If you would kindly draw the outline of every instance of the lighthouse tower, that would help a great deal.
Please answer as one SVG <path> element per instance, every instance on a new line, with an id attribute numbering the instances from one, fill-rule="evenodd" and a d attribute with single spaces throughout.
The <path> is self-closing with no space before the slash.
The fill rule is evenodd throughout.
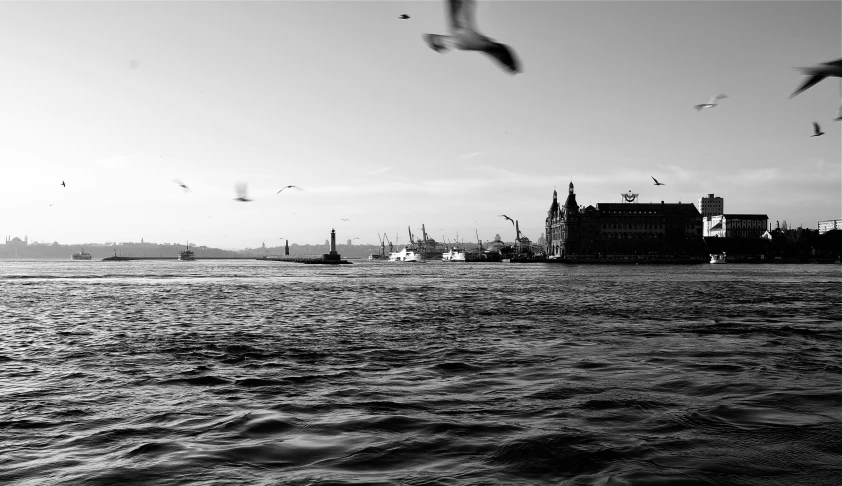
<path id="1" fill-rule="evenodd" d="M 329 253 L 323 255 L 323 260 L 340 260 L 341 258 L 336 249 L 336 238 L 335 229 L 331 229 L 330 245 L 330 249 Z"/>

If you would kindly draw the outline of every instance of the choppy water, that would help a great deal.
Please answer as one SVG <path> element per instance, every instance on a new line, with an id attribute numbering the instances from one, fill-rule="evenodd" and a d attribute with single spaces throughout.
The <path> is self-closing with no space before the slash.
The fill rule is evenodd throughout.
<path id="1" fill-rule="evenodd" d="M 657 267 L 429 263 L 417 265 L 375 262 L 329 267 L 248 261 L 146 262 L 0 262 L 0 484 L 539 484 L 842 484 L 842 267 L 830 265 L 709 265 Z"/>

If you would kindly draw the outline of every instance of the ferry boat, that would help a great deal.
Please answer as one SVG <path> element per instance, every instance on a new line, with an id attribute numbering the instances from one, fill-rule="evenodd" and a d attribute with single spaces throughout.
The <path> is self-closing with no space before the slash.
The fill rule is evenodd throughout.
<path id="1" fill-rule="evenodd" d="M 466 262 L 466 249 L 454 246 L 447 252 L 443 253 L 442 257 L 442 261 L 461 262 Z"/>
<path id="2" fill-rule="evenodd" d="M 188 242 L 186 250 L 182 251 L 179 255 L 178 260 L 183 261 L 191 261 L 195 260 L 195 256 L 193 251 L 189 249 L 189 244 Z"/>
<path id="3" fill-rule="evenodd" d="M 710 262 L 712 264 L 722 264 L 726 263 L 726 253 L 724 252 L 720 254 L 710 254 L 711 259 Z"/>
<path id="4" fill-rule="evenodd" d="M 399 252 L 394 252 L 390 253 L 389 258 L 389 262 L 411 262 L 424 263 L 425 259 L 422 253 L 413 248 L 406 247 Z"/>
<path id="5" fill-rule="evenodd" d="M 83 246 L 80 253 L 73 253 L 71 257 L 72 260 L 91 260 L 93 256 L 89 253 L 85 252 Z"/>

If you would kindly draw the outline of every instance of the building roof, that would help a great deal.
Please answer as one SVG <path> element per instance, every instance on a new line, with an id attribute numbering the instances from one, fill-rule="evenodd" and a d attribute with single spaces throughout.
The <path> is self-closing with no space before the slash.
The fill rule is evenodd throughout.
<path id="1" fill-rule="evenodd" d="M 722 216 L 727 219 L 738 219 L 759 220 L 768 220 L 768 216 L 764 214 L 723 214 Z"/>

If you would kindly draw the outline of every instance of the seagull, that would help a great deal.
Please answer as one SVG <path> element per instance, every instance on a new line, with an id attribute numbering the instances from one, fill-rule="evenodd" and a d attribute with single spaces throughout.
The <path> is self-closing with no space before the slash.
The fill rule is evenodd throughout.
<path id="1" fill-rule="evenodd" d="M 63 180 L 61 184 L 63 187 L 66 187 L 65 183 Z"/>
<path id="2" fill-rule="evenodd" d="M 184 183 L 177 179 L 174 179 L 173 182 L 174 182 L 183 188 L 185 192 L 189 192 L 190 191 L 189 187 L 184 184 Z"/>
<path id="3" fill-rule="evenodd" d="M 409 19 L 410 17 L 410 16 L 406 14 L 403 14 L 398 17 L 401 19 Z"/>
<path id="4" fill-rule="evenodd" d="M 429 47 L 437 52 L 443 53 L 450 49 L 480 51 L 494 58 L 508 73 L 513 74 L 520 72 L 520 65 L 512 50 L 507 45 L 496 42 L 492 39 L 481 35 L 477 30 L 475 18 L 475 0 L 448 0 L 449 6 L 448 14 L 451 26 L 451 35 L 423 34 L 422 37 Z"/>
<path id="5" fill-rule="evenodd" d="M 301 190 L 301 188 L 297 186 L 291 185 L 287 185 L 289 186 L 286 186 L 277 192 L 276 195 L 281 193 L 284 189 L 289 188 L 295 188 L 299 190 Z"/>
<path id="6" fill-rule="evenodd" d="M 708 103 L 696 105 L 693 107 L 699 111 L 704 108 L 712 108 L 718 105 L 717 100 L 727 98 L 727 95 L 721 94 L 711 98 Z"/>
<path id="7" fill-rule="evenodd" d="M 239 196 L 233 200 L 244 202 L 249 202 L 253 200 L 247 198 L 247 194 L 246 190 L 247 184 L 245 183 L 236 183 L 236 190 Z"/>
<path id="8" fill-rule="evenodd" d="M 798 68 L 803 74 L 810 76 L 790 97 L 790 99 L 813 86 L 829 76 L 838 77 L 842 77 L 842 59 L 823 63 L 812 67 Z"/>
<path id="9" fill-rule="evenodd" d="M 666 185 L 663 183 L 661 183 L 657 181 L 658 180 L 651 176 L 649 177 L 652 177 L 655 182 L 656 187 L 657 186 L 662 185 Z"/>
<path id="10" fill-rule="evenodd" d="M 506 215 L 502 214 L 498 216 L 500 216 L 503 217 L 508 220 L 512 222 L 513 226 L 515 225 L 514 220 Z"/>
<path id="11" fill-rule="evenodd" d="M 349 220 L 345 218 L 341 218 L 342 221 L 347 221 Z"/>
<path id="12" fill-rule="evenodd" d="M 814 122 L 813 121 L 814 133 L 811 137 L 816 137 L 820 136 L 824 134 L 824 132 L 822 132 L 818 123 Z"/>

